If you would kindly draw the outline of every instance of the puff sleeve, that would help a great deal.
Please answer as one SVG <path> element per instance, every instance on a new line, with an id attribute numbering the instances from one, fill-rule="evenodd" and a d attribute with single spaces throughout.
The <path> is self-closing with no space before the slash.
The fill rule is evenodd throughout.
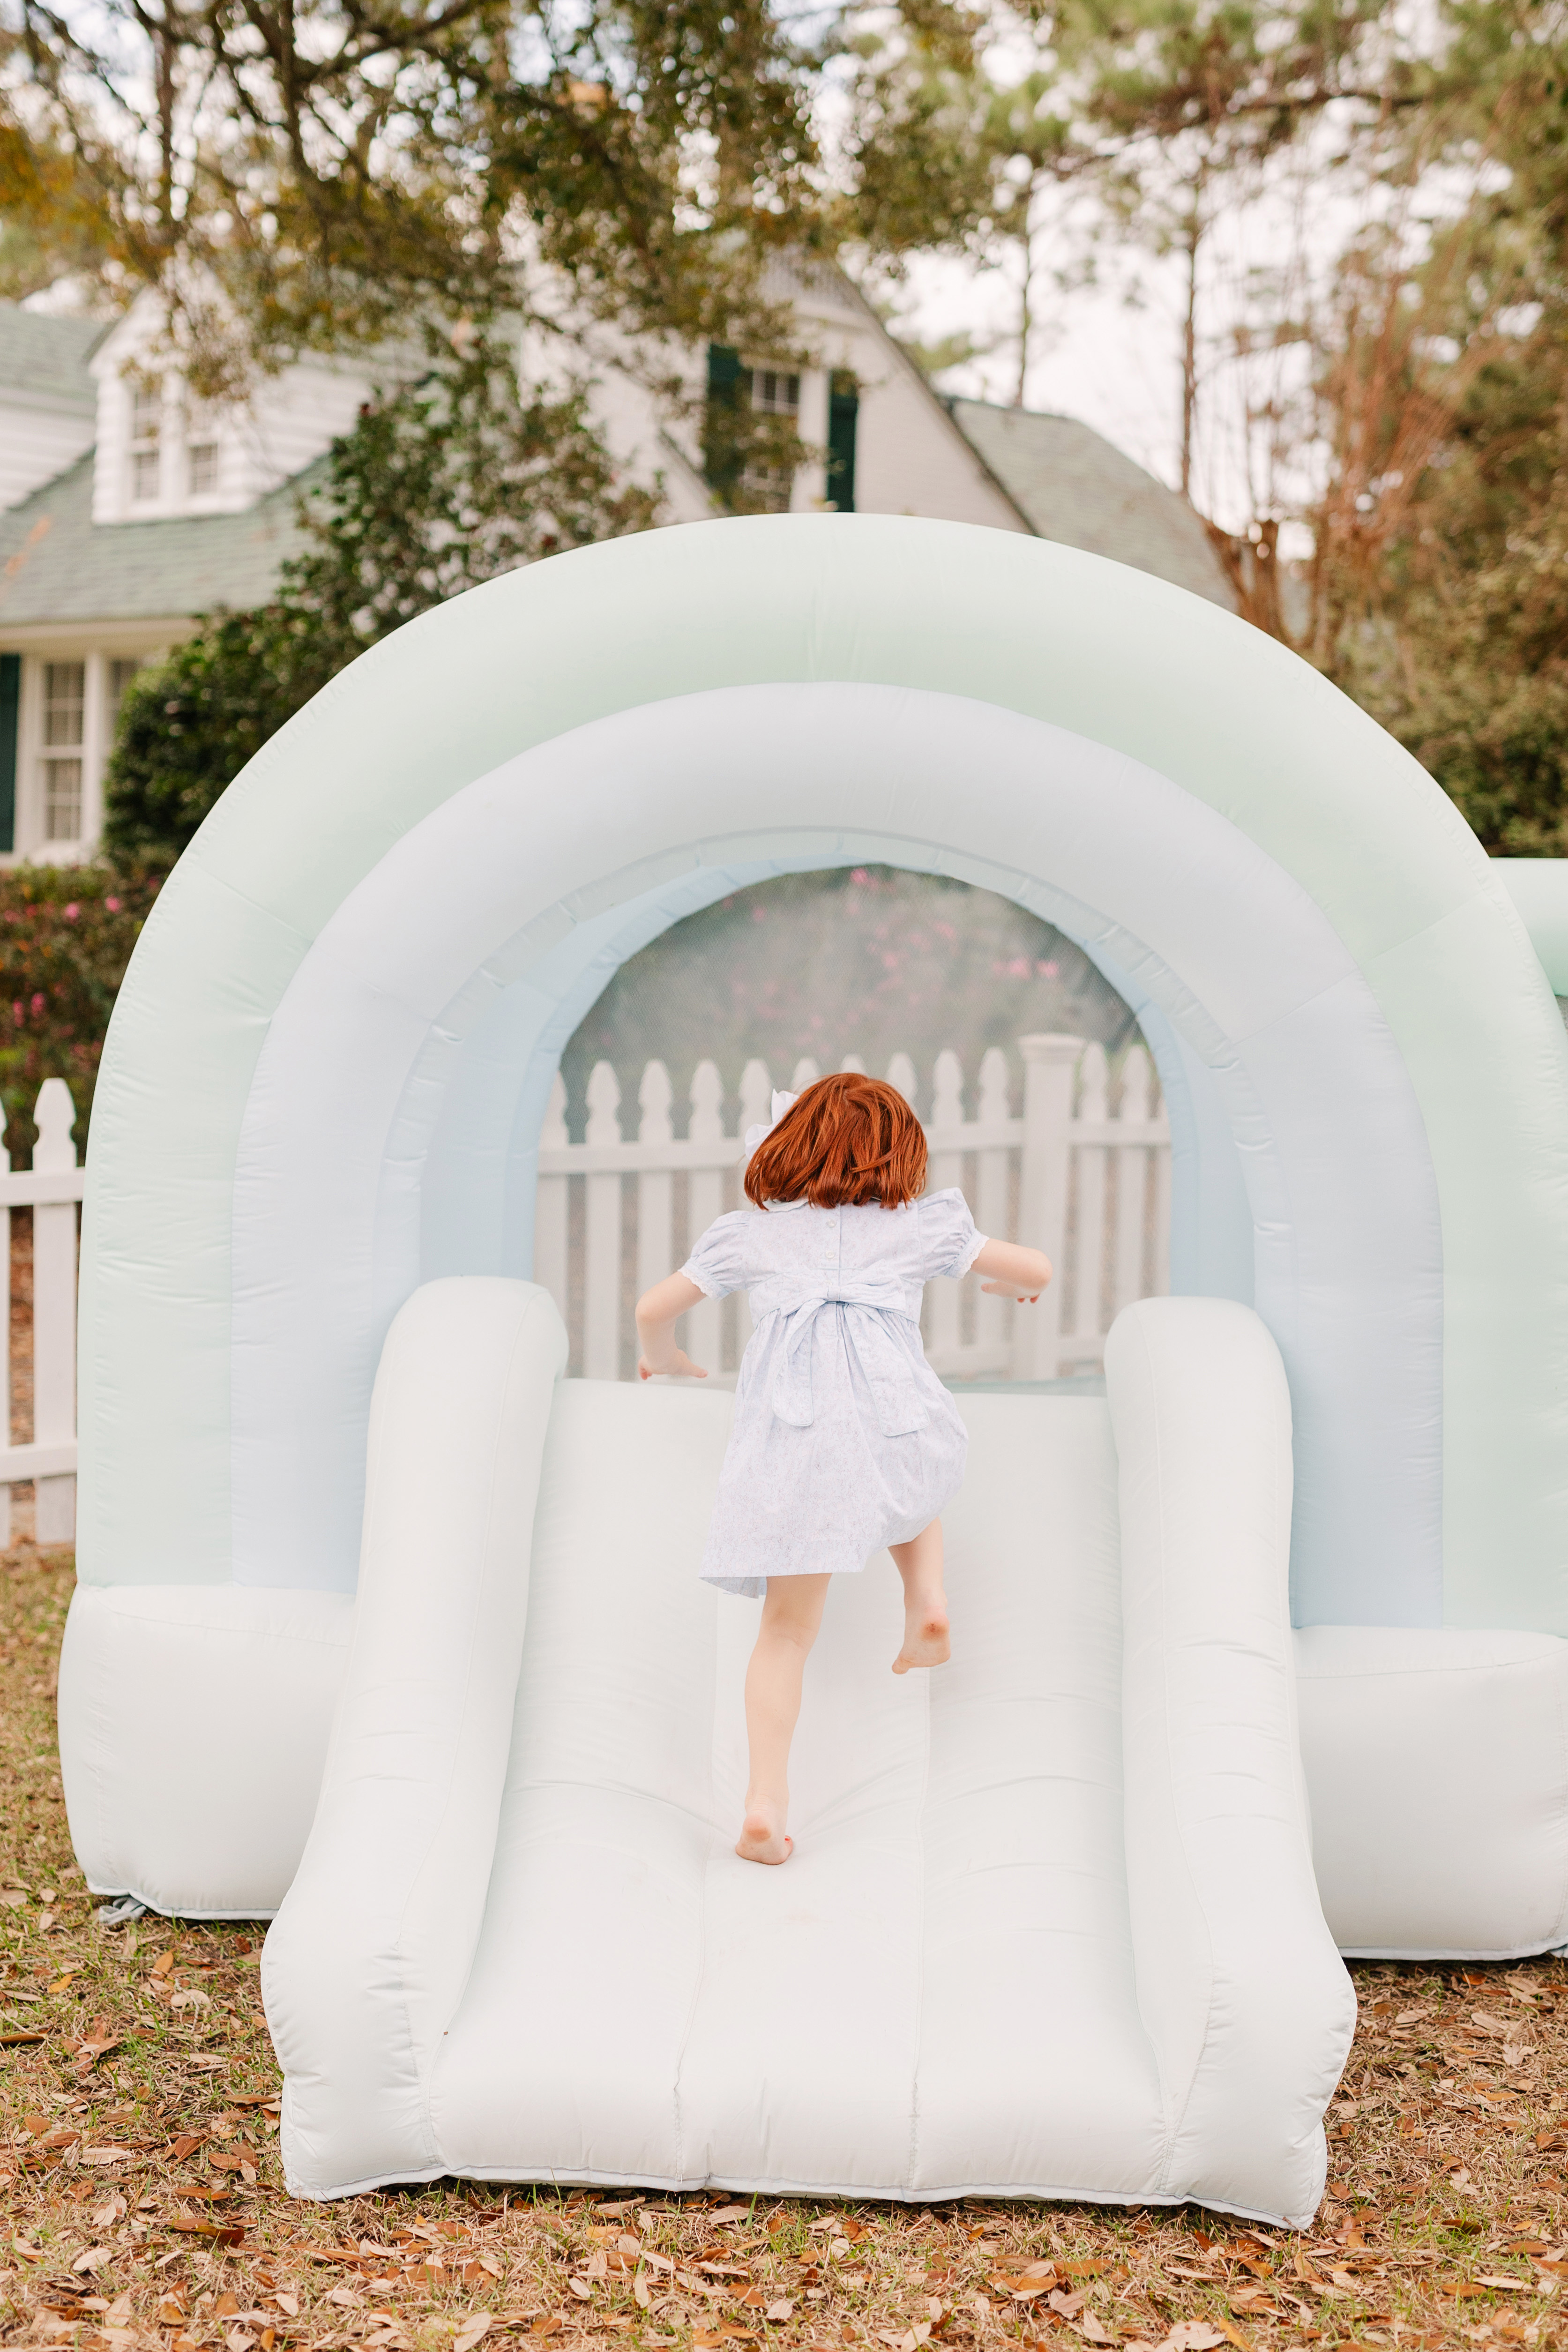
<path id="1" fill-rule="evenodd" d="M 924 1196 L 916 1204 L 919 1216 L 922 1282 L 943 1276 L 958 1278 L 967 1274 L 987 1238 L 977 1231 L 963 1192 L 950 1187 Z"/>
<path id="2" fill-rule="evenodd" d="M 700 1237 L 679 1272 L 711 1298 L 720 1298 L 747 1286 L 745 1240 L 749 1213 L 737 1210 L 718 1218 Z"/>

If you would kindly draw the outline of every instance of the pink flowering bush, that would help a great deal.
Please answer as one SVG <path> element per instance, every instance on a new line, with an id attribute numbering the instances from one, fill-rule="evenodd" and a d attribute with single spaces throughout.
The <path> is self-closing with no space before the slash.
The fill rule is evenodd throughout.
<path id="1" fill-rule="evenodd" d="M 18 866 L 0 875 L 0 1095 L 5 1115 L 5 1142 L 15 1166 L 28 1164 L 34 1139 L 31 1109 L 45 1078 L 60 1076 L 69 1087 L 77 1106 L 76 1138 L 79 1153 L 85 1150 L 94 1088 L 109 1017 L 131 953 L 163 877 L 160 869 L 132 870 L 99 865 Z"/>

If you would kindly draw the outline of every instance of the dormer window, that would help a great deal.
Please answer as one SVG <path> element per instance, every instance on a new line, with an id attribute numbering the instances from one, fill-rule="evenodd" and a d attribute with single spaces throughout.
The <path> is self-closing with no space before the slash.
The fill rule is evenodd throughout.
<path id="1" fill-rule="evenodd" d="M 215 499 L 218 490 L 218 423 L 211 409 L 203 409 L 191 401 L 185 406 L 185 496 L 194 499 Z"/>
<path id="2" fill-rule="evenodd" d="M 131 497 L 133 504 L 155 503 L 161 493 L 161 437 L 163 398 L 161 387 L 140 385 L 132 386 L 130 446 Z"/>
<path id="3" fill-rule="evenodd" d="M 188 486 L 190 497 L 200 498 L 216 494 L 219 487 L 219 448 L 216 432 L 204 423 L 195 423 L 192 428 L 192 436 L 187 441 Z"/>

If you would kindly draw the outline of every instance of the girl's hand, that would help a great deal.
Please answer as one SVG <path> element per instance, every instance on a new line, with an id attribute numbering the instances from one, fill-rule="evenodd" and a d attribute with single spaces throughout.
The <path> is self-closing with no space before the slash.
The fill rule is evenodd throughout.
<path id="1" fill-rule="evenodd" d="M 708 1377 L 706 1370 L 696 1365 L 679 1349 L 673 1349 L 668 1361 L 661 1357 L 658 1362 L 650 1362 L 646 1354 L 639 1356 L 637 1369 L 639 1379 L 646 1381 L 657 1375 L 702 1379 Z"/>
<path id="2" fill-rule="evenodd" d="M 987 1239 L 973 1261 L 973 1269 L 984 1277 L 982 1286 L 984 1292 L 1012 1299 L 1016 1303 L 1035 1303 L 1052 1278 L 1052 1267 L 1047 1255 L 1033 1247 Z"/>

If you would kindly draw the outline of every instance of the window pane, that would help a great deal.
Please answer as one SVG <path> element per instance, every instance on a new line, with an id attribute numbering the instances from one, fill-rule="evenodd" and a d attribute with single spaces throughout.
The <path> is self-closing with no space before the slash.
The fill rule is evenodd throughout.
<path id="1" fill-rule="evenodd" d="M 216 442 L 204 442 L 192 445 L 189 449 L 189 476 L 191 495 L 199 495 L 214 493 L 218 486 L 218 451 Z"/>
<path id="2" fill-rule="evenodd" d="M 81 826 L 82 784 L 82 761 L 79 759 L 52 759 L 45 761 L 45 837 L 51 842 L 74 841 L 79 838 Z"/>
<path id="3" fill-rule="evenodd" d="M 82 743 L 85 681 L 85 667 L 81 662 L 45 663 L 44 667 L 44 742 L 50 745 L 75 745 Z"/>
<path id="4" fill-rule="evenodd" d="M 159 491 L 160 462 L 159 453 L 155 447 L 150 450 L 139 451 L 132 457 L 132 495 L 135 499 L 143 501 L 156 499 Z"/>
<path id="5" fill-rule="evenodd" d="M 117 720 L 121 704 L 126 688 L 142 666 L 140 658 L 113 658 L 109 664 L 109 722 L 111 732 Z"/>
<path id="6" fill-rule="evenodd" d="M 800 378 L 798 374 L 773 370 L 756 369 L 752 372 L 752 404 L 754 411 L 764 414 L 792 415 L 798 414 L 800 393 Z"/>

